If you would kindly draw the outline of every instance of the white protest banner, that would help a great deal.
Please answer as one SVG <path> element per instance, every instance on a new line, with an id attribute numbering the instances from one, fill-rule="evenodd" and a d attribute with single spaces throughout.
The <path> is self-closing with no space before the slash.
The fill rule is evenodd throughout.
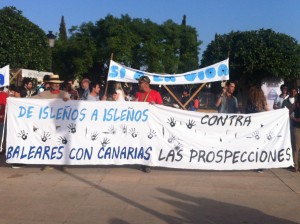
<path id="1" fill-rule="evenodd" d="M 7 86 L 9 86 L 9 73 L 10 69 L 8 64 L 7 66 L 6 66 L 2 68 L 0 68 L 0 87 Z"/>
<path id="2" fill-rule="evenodd" d="M 150 73 L 130 68 L 122 65 L 111 60 L 109 69 L 108 74 L 108 80 L 112 80 L 116 81 L 123 82 L 137 83 L 137 79 L 142 76 L 147 76 L 151 79 L 151 84 L 158 85 L 172 85 L 193 84 L 220 81 L 229 80 L 229 59 L 225 60 L 210 66 L 200 69 L 180 74 L 160 74 Z"/>
<path id="3" fill-rule="evenodd" d="M 159 105 L 153 105 L 142 102 L 109 102 L 79 101 L 45 100 L 8 98 L 8 117 L 6 158 L 8 163 L 41 164 L 65 164 L 69 165 L 110 164 L 120 165 L 125 164 L 140 164 L 163 167 L 191 169 L 226 170 L 245 170 L 250 169 L 288 167 L 293 165 L 292 152 L 290 138 L 289 117 L 287 109 L 283 109 L 253 114 L 221 114 L 192 112 Z"/>

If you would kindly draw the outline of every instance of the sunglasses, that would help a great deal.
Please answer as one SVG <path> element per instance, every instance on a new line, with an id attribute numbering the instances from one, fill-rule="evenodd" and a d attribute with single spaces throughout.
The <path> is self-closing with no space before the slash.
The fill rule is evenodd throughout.
<path id="1" fill-rule="evenodd" d="M 146 82 L 140 82 L 138 84 L 140 85 L 141 84 Z"/>

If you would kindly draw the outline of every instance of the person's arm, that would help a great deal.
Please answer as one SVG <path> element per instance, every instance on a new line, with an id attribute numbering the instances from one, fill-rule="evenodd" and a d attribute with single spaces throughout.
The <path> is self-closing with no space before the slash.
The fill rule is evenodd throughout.
<path id="1" fill-rule="evenodd" d="M 279 104 L 278 106 L 279 103 L 278 98 L 280 97 L 276 97 L 275 101 L 274 99 L 273 109 L 279 109 Z"/>
<path id="2" fill-rule="evenodd" d="M 70 100 L 70 96 L 69 96 L 68 92 L 64 92 L 63 97 L 62 98 L 64 102 L 65 100 L 65 102 L 69 100 Z"/>
<path id="3" fill-rule="evenodd" d="M 222 101 L 223 96 L 226 94 L 227 90 L 227 89 L 228 88 L 224 87 L 222 92 L 223 93 L 219 95 L 215 105 L 217 106 L 215 107 L 219 107 Z"/>
<path id="4" fill-rule="evenodd" d="M 296 102 L 293 104 L 292 105 L 289 110 L 289 115 L 291 116 L 293 113 L 296 107 Z"/>
<path id="5" fill-rule="evenodd" d="M 269 105 L 267 104 L 264 105 L 264 110 L 266 111 L 270 111 Z"/>
<path id="6" fill-rule="evenodd" d="M 162 105 L 163 104 L 163 100 L 159 92 L 157 92 L 157 94 L 156 103 Z"/>
<path id="7" fill-rule="evenodd" d="M 238 101 L 236 97 L 234 97 L 235 99 L 235 113 L 240 113 L 238 103 Z"/>
<path id="8" fill-rule="evenodd" d="M 224 95 L 223 93 L 221 94 L 220 94 L 217 100 L 215 105 L 217 106 L 215 107 L 219 107 L 222 101 L 222 99 Z"/>

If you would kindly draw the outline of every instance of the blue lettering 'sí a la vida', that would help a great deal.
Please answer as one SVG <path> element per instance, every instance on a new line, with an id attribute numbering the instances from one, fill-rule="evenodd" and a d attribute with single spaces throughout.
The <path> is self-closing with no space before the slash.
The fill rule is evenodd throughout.
<path id="1" fill-rule="evenodd" d="M 160 82 L 164 82 L 162 81 L 169 82 L 176 82 L 176 77 L 172 76 L 166 76 L 162 77 L 157 75 L 154 75 L 153 78 L 154 81 L 159 83 Z"/>
<path id="2" fill-rule="evenodd" d="M 34 107 L 32 106 L 28 106 L 27 108 L 23 106 L 19 106 L 19 113 L 18 118 L 22 118 L 24 117 L 28 118 L 32 117 L 32 115 Z"/>
<path id="3" fill-rule="evenodd" d="M 124 78 L 126 75 L 126 69 L 122 67 L 119 70 L 119 66 L 113 65 L 110 68 L 110 70 L 109 77 L 114 78 L 121 77 L 119 78 Z"/>

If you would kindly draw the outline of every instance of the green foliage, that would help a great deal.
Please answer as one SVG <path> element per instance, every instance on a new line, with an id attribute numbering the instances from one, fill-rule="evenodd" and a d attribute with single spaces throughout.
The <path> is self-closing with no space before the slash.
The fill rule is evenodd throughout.
<path id="1" fill-rule="evenodd" d="M 145 70 L 149 72 L 166 73 L 171 74 L 179 72 L 179 67 L 181 64 L 181 70 L 190 68 L 198 69 L 198 49 L 200 44 L 197 40 L 197 34 L 195 29 L 189 26 L 182 27 L 181 25 L 175 24 L 171 19 L 160 25 L 156 24 L 149 20 L 133 19 L 126 15 L 122 15 L 121 18 L 116 18 L 111 15 L 107 15 L 104 19 L 101 19 L 94 24 L 90 23 L 84 24 L 78 27 L 71 27 L 70 32 L 71 36 L 66 44 L 56 44 L 54 55 L 54 67 L 60 74 L 82 76 L 88 74 L 98 80 L 101 76 L 105 80 L 108 70 L 109 62 L 112 54 L 114 60 L 125 65 L 136 69 Z M 74 46 L 78 46 L 78 51 L 74 52 Z M 81 42 L 90 45 L 88 46 L 80 45 Z M 81 66 L 73 66 L 76 61 Z M 185 37 L 184 41 L 180 40 Z M 186 67 L 182 66 L 187 63 Z M 186 70 L 184 72 L 190 71 Z"/>
<path id="2" fill-rule="evenodd" d="M 43 71 L 48 71 L 50 67 L 51 63 L 51 57 L 45 33 L 38 26 L 34 24 L 24 17 L 22 16 L 22 12 L 18 10 L 14 7 L 5 7 L 0 10 L 0 67 L 4 66 L 9 64 L 11 68 L 23 68 Z"/>
<path id="3" fill-rule="evenodd" d="M 61 19 L 59 30 L 59 40 L 64 41 L 68 40 L 67 39 L 67 35 L 66 26 L 64 19 L 64 16 L 62 16 Z"/>
<path id="4" fill-rule="evenodd" d="M 199 47 L 202 42 L 197 40 L 197 31 L 193 28 L 189 26 L 186 25 L 186 17 L 184 16 L 181 27 L 180 34 L 180 50 L 179 69 L 179 73 L 183 73 L 189 71 L 197 69 L 199 67 L 198 62 L 198 58 L 199 50 L 198 52 Z"/>
<path id="5" fill-rule="evenodd" d="M 96 51 L 95 44 L 93 39 L 89 34 L 92 27 L 92 23 L 82 24 L 81 29 L 74 27 L 72 29 L 72 35 L 67 41 L 61 40 L 56 41 L 56 44 L 53 50 L 53 68 L 54 72 L 60 74 L 61 77 L 66 80 L 69 80 L 77 78 L 81 79 L 83 75 L 89 72 L 89 68 L 92 67 L 94 55 Z"/>
<path id="6" fill-rule="evenodd" d="M 215 38 L 208 46 L 202 57 L 201 66 L 204 67 L 225 59 L 229 56 L 229 60 L 230 78 L 233 80 L 239 80 L 246 83 L 256 83 L 260 82 L 267 77 L 279 77 L 288 80 L 300 77 L 300 56 L 299 45 L 295 39 L 285 34 L 275 32 L 270 29 L 266 30 L 262 29 L 256 31 L 236 32 L 232 32 L 228 34 L 220 35 L 215 34 Z"/>

